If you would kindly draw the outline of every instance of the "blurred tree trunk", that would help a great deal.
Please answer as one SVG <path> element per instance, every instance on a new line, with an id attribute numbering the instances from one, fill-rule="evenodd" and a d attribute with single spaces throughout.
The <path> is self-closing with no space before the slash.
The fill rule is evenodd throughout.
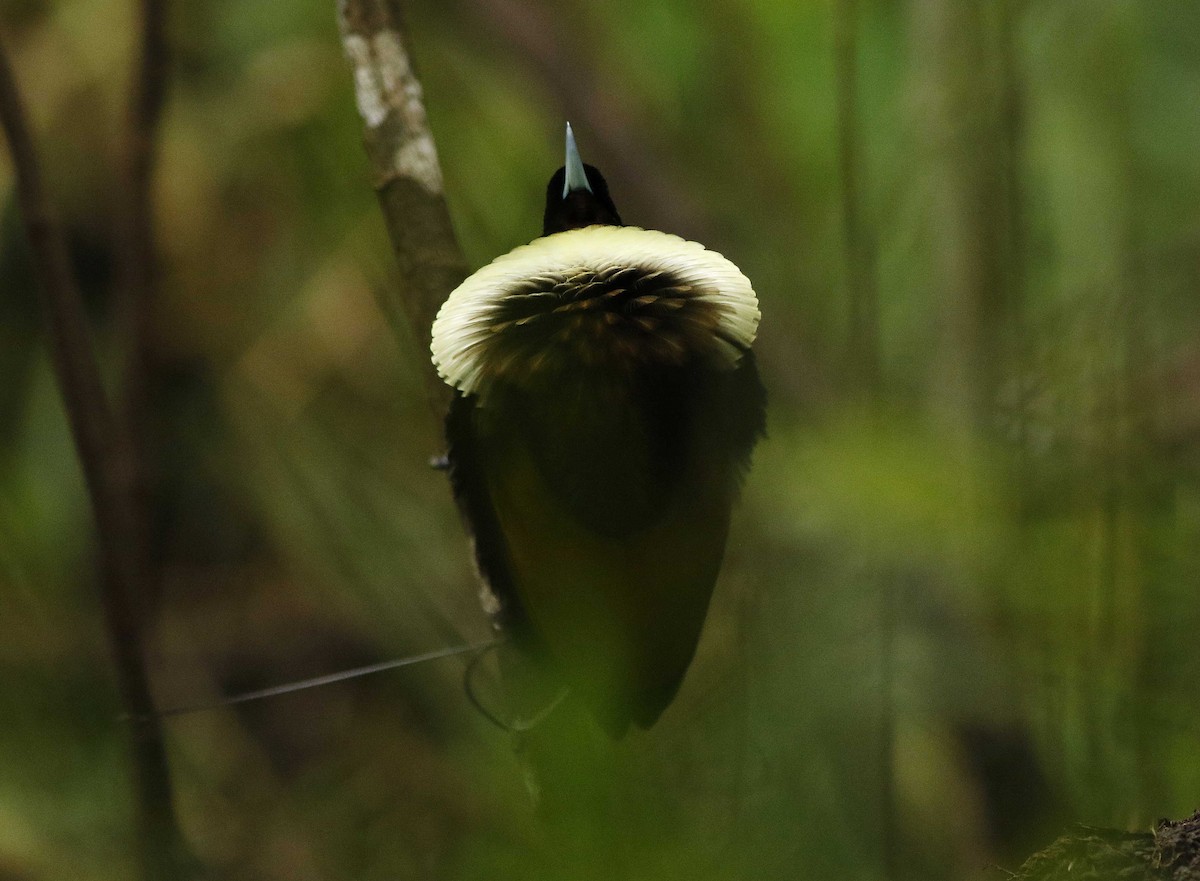
<path id="1" fill-rule="evenodd" d="M 1018 497 L 1028 477 L 1021 452 L 1023 409 L 1019 381 L 1022 373 L 1023 207 L 1022 176 L 1023 104 L 1017 39 L 1019 0 L 962 3 L 957 0 L 913 0 L 910 10 L 915 130 L 922 146 L 922 188 L 926 198 L 930 295 L 939 323 L 931 366 L 931 402 L 943 442 L 935 455 L 958 466 L 989 461 L 991 449 L 1009 449 L 1005 488 L 1016 484 Z M 975 673 L 988 690 L 988 704 L 1010 708 L 1008 722 L 964 719 L 956 733 L 978 779 L 987 825 L 981 830 L 996 857 L 1007 857 L 1027 845 L 1028 836 L 1057 812 L 1057 801 L 1046 784 L 1037 755 L 1020 721 L 1024 711 L 1017 703 L 1015 648 L 1012 635 L 1004 632 L 1005 611 L 1002 575 L 981 565 L 950 574 L 963 597 L 970 597 L 987 631 L 1000 631 L 986 665 Z M 963 491 L 974 498 L 983 488 L 969 484 Z"/>
<path id="2" fill-rule="evenodd" d="M 929 199 L 932 297 L 938 305 L 940 344 L 934 366 L 934 397 L 944 416 L 970 431 L 987 428 L 1003 373 L 1001 338 L 1006 314 L 1003 254 L 1005 196 L 999 162 L 994 85 L 988 74 L 989 48 L 986 4 L 957 2 L 953 0 L 913 0 L 911 30 L 915 79 L 913 89 L 919 135 L 925 146 L 924 183 Z"/>
<path id="3" fill-rule="evenodd" d="M 856 393 L 870 397 L 877 394 L 880 377 L 879 324 L 874 235 L 864 219 L 862 207 L 863 179 L 861 139 L 858 112 L 858 0 L 836 0 L 833 9 L 833 37 L 842 221 L 848 294 L 848 356 L 850 377 Z"/>
<path id="4" fill-rule="evenodd" d="M 859 107 L 859 0 L 835 0 L 832 10 L 833 59 L 836 90 L 837 139 L 841 191 L 840 200 L 848 308 L 845 358 L 851 396 L 869 410 L 872 421 L 883 418 L 878 411 L 883 398 L 876 234 L 864 216 L 863 199 L 869 185 L 865 178 Z M 865 559 L 861 561 L 863 586 L 874 593 L 878 689 L 877 755 L 880 877 L 886 880 L 897 877 L 896 764 L 897 713 L 896 700 L 897 604 L 902 581 L 897 571 Z"/>
<path id="5" fill-rule="evenodd" d="M 18 90 L 4 50 L 0 46 L 0 117 L 16 170 L 18 202 L 29 239 L 47 331 L 51 359 L 95 519 L 98 545 L 100 602 L 114 663 L 116 683 L 131 733 L 133 790 L 138 818 L 140 872 L 144 881 L 166 881 L 186 876 L 189 858 L 177 825 L 161 720 L 156 715 L 145 662 L 147 571 L 135 480 L 137 465 L 125 422 L 116 416 L 103 383 L 77 279 L 72 271 L 65 234 L 45 191 L 40 164 Z"/>

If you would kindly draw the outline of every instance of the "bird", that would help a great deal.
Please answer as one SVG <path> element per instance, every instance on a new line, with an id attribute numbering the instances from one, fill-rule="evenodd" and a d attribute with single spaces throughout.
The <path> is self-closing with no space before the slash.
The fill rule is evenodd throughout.
<path id="1" fill-rule="evenodd" d="M 765 433 L 766 396 L 751 349 L 761 320 L 757 298 L 749 280 L 728 258 L 673 234 L 623 224 L 602 173 L 582 160 L 569 122 L 563 163 L 547 185 L 542 236 L 497 258 L 468 277 L 442 304 L 431 330 L 432 363 L 453 392 L 445 425 L 450 483 L 473 542 L 487 608 L 496 627 L 585 706 L 600 727 L 618 739 L 633 725 L 649 729 L 672 702 L 693 659 L 724 555 L 731 513 L 757 442 Z"/>

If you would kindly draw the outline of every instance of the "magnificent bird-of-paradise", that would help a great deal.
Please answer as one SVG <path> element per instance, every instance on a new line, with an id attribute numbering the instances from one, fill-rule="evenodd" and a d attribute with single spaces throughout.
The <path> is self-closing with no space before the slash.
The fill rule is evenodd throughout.
<path id="1" fill-rule="evenodd" d="M 751 350 L 761 315 L 750 281 L 725 257 L 675 235 L 623 225 L 600 171 L 582 162 L 568 123 L 565 164 L 548 182 L 542 237 L 494 260 L 464 281 L 443 304 L 432 328 L 432 356 L 439 374 L 455 391 L 446 425 L 451 480 L 474 540 L 477 565 L 491 594 L 494 622 L 586 704 L 603 727 L 620 736 L 631 723 L 650 727 L 674 697 L 693 657 L 723 556 L 732 505 L 765 421 L 765 396 Z"/>

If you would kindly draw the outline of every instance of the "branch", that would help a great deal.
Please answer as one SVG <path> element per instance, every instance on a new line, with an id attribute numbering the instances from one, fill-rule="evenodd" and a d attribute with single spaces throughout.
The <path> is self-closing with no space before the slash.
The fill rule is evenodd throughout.
<path id="1" fill-rule="evenodd" d="M 140 50 L 131 88 L 124 158 L 127 192 L 124 251 L 120 254 L 123 280 L 138 315 L 143 315 L 151 302 L 157 280 L 156 246 L 153 225 L 153 175 L 157 158 L 157 135 L 166 96 L 168 53 L 166 38 L 166 4 L 160 0 L 141 0 L 141 28 Z"/>
<path id="2" fill-rule="evenodd" d="M 147 605 L 157 596 L 159 579 L 146 542 L 154 508 L 152 448 L 147 436 L 147 417 L 154 366 L 153 324 L 159 276 L 158 251 L 154 231 L 153 186 L 159 127 L 167 92 L 169 55 L 166 34 L 166 3 L 161 0 L 140 0 L 140 43 L 131 82 L 125 137 L 121 159 L 123 198 L 118 219 L 120 236 L 116 256 L 118 266 L 119 316 L 126 335 L 127 352 L 123 385 L 124 398 L 121 416 L 126 422 L 130 449 L 126 452 L 132 465 L 132 501 L 141 540 L 139 547 L 145 566 L 144 595 L 138 598 Z"/>
<path id="3" fill-rule="evenodd" d="M 386 294 L 384 306 L 390 320 L 406 320 L 423 352 L 428 352 L 432 322 L 442 302 L 467 274 L 466 264 L 456 240 L 444 196 L 441 170 L 423 102 L 423 94 L 405 45 L 401 15 L 397 0 L 339 0 L 338 14 L 344 52 L 352 67 L 358 110 L 364 125 L 364 141 L 375 178 L 375 185 L 399 270 L 400 291 Z M 448 398 L 448 389 L 437 377 L 429 358 L 421 359 L 430 399 L 442 408 Z"/>
<path id="4" fill-rule="evenodd" d="M 111 643 L 121 701 L 127 714 L 133 719 L 133 755 L 142 840 L 142 875 L 147 881 L 179 877 L 174 857 L 178 843 L 161 728 L 154 714 L 142 654 L 142 629 L 135 605 L 141 583 L 137 530 L 128 490 L 130 463 L 123 455 L 120 434 L 103 389 L 81 298 L 71 270 L 64 236 L 46 198 L 39 165 L 7 54 L 0 48 L 0 120 L 9 144 L 16 175 L 17 198 L 32 252 L 41 303 L 49 333 L 50 351 L 58 385 L 81 464 L 97 527 L 101 573 L 101 602 Z"/>

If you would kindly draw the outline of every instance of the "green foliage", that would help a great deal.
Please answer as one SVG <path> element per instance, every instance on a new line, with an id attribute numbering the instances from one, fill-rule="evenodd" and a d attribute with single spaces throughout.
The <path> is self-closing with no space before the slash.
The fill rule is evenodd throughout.
<path id="1" fill-rule="evenodd" d="M 874 242 L 881 382 L 865 392 L 849 378 L 847 265 L 829 3 L 443 3 L 409 3 L 410 32 L 462 244 L 473 267 L 534 236 L 567 117 L 587 159 L 604 169 L 626 222 L 686 234 L 727 255 L 755 282 L 764 315 L 758 353 L 771 398 L 770 436 L 757 453 L 699 654 L 677 701 L 653 730 L 610 745 L 565 708 L 546 729 L 515 745 L 469 707 L 456 660 L 168 723 L 180 815 L 194 853 L 223 877 L 252 879 L 693 878 L 885 878 L 998 877 L 987 865 L 1017 866 L 1070 822 L 1141 829 L 1200 803 L 1200 299 L 1199 6 L 1192 0 L 858 2 L 858 128 L 862 219 Z M 368 173 L 331 3 L 250 4 L 197 0 L 171 10 L 177 54 L 157 180 L 164 294 L 153 318 L 162 485 L 154 536 L 165 584 L 155 606 L 151 661 L 159 703 L 174 705 L 487 635 L 466 548 L 443 476 L 426 465 L 442 444 L 420 387 L 417 346 L 375 306 L 393 265 Z M 127 761 L 97 602 L 90 513 L 47 366 L 18 225 L 0 228 L 0 876 L 120 879 L 133 867 Z M 24 3 L 4 23 L 113 377 L 122 340 L 110 275 L 112 156 L 132 11 L 112 0 Z M 543 797 L 566 808 L 539 818 L 526 786 L 540 768 Z M 890 713 L 894 751 L 889 775 L 882 747 Z M 483 699 L 503 704 L 485 664 Z M 1 165 L 0 196 L 12 202 L 10 168 Z"/>

